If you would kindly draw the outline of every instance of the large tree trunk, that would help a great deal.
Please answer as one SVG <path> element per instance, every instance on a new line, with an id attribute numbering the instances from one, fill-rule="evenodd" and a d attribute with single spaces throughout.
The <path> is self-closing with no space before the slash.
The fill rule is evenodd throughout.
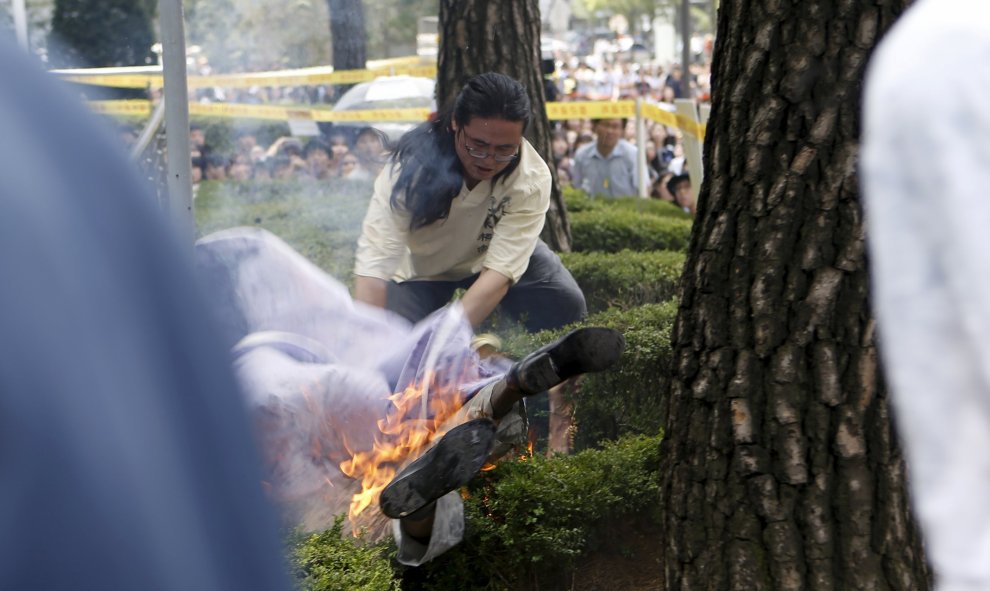
<path id="1" fill-rule="evenodd" d="M 861 87 L 866 62 L 876 43 L 909 1 L 816 0 L 784 1 L 722 0 L 713 70 L 713 107 L 705 145 L 706 179 L 682 285 L 681 307 L 674 332 L 674 378 L 669 404 L 661 474 L 664 562 L 668 590 L 857 589 L 925 589 L 930 577 L 907 500 L 904 464 L 891 423 L 889 405 L 879 370 L 864 254 L 864 231 L 855 170 L 859 140 Z"/>
<path id="2" fill-rule="evenodd" d="M 439 13 L 440 39 L 438 62 L 437 98 L 439 105 L 449 104 L 470 77 L 492 70 L 513 77 L 526 86 L 533 106 L 533 120 L 525 136 L 546 161 L 552 163 L 550 147 L 550 125 L 546 114 L 540 58 L 540 16 L 538 0 L 489 1 L 485 0 L 441 0 Z M 554 167 L 550 166 L 554 177 L 551 198 L 551 203 L 542 237 L 552 249 L 560 251 L 570 251 L 570 231 Z"/>

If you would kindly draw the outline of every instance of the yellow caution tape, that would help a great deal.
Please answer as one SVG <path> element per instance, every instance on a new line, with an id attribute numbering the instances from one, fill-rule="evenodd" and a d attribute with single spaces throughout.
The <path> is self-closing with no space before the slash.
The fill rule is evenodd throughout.
<path id="1" fill-rule="evenodd" d="M 131 115 L 148 117 L 151 113 L 151 106 L 150 101 L 144 100 L 106 100 L 102 101 L 90 101 L 87 103 L 93 111 L 101 114 L 112 115 Z"/>
<path id="2" fill-rule="evenodd" d="M 374 69 L 334 71 L 331 67 L 308 68 L 297 70 L 243 74 L 229 74 L 204 76 L 188 75 L 187 82 L 189 89 L 212 87 L 237 88 L 331 84 L 352 84 L 369 81 L 387 75 L 404 75 L 435 78 L 437 71 L 435 66 L 393 64 L 379 67 Z M 67 71 L 55 73 L 64 80 L 92 85 L 119 88 L 160 88 L 163 84 L 163 77 L 158 74 L 77 74 Z"/>
<path id="3" fill-rule="evenodd" d="M 635 101 L 575 101 L 573 102 L 550 102 L 546 104 L 548 118 L 551 120 L 611 118 L 635 118 Z"/>
<path id="4" fill-rule="evenodd" d="M 352 111 L 336 111 L 267 105 L 223 103 L 203 103 L 194 102 L 189 105 L 189 115 L 211 117 L 273 120 L 308 119 L 321 122 L 423 122 L 429 117 L 430 110 L 425 108 L 383 109 Z M 548 118 L 552 120 L 598 118 L 631 118 L 635 116 L 635 103 L 631 101 L 601 102 L 582 101 L 546 103 Z M 676 128 L 699 139 L 703 139 L 706 131 L 706 126 L 674 113 L 664 110 L 654 104 L 643 103 L 642 113 L 645 118 Z M 150 101 L 144 100 L 113 100 L 107 101 L 89 101 L 90 108 L 99 113 L 109 115 L 149 116 L 151 111 Z"/>
<path id="5" fill-rule="evenodd" d="M 384 121 L 407 122 L 421 122 L 427 120 L 430 114 L 430 109 L 422 108 L 405 108 L 403 109 L 383 109 L 352 111 L 317 111 L 319 116 L 313 118 L 319 121 L 336 121 L 340 122 L 357 121 Z"/>
<path id="6" fill-rule="evenodd" d="M 407 122 L 421 122 L 428 118 L 431 110 L 423 108 L 383 109 L 333 112 L 329 110 L 297 108 L 280 106 L 224 103 L 200 103 L 194 102 L 189 104 L 189 115 L 208 117 L 260 119 L 271 120 L 307 119 L 328 122 L 380 122 L 388 121 Z M 108 115 L 122 115 L 149 116 L 152 109 L 148 100 L 112 100 L 110 101 L 92 101 L 88 103 L 95 112 Z"/>
<path id="7" fill-rule="evenodd" d="M 58 74 L 63 80 L 80 83 L 98 86 L 120 88 L 133 88 L 138 89 L 156 85 L 161 86 L 161 75 L 136 74 L 116 75 L 90 75 Z"/>
<path id="8" fill-rule="evenodd" d="M 189 115 L 230 118 L 247 118 L 273 120 L 287 120 L 290 109 L 285 107 L 268 105 L 257 105 L 222 103 L 189 103 Z"/>
<path id="9" fill-rule="evenodd" d="M 706 130 L 706 125 L 692 120 L 682 115 L 668 111 L 652 103 L 644 103 L 642 106 L 642 114 L 644 118 L 672 127 L 677 128 L 686 133 L 700 140 L 703 140 Z"/>
<path id="10" fill-rule="evenodd" d="M 551 102 L 546 104 L 548 119 L 553 120 L 617 118 L 635 118 L 635 101 L 575 101 L 573 102 Z M 703 139 L 706 130 L 706 126 L 681 115 L 670 112 L 652 103 L 642 103 L 642 114 L 644 118 L 677 128 L 699 139 Z"/>

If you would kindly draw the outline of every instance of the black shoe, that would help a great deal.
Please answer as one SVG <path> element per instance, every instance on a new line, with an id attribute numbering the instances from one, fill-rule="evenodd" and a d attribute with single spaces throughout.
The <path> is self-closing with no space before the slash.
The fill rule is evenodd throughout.
<path id="1" fill-rule="evenodd" d="M 404 468 L 382 491 L 380 497 L 380 507 L 385 515 L 394 519 L 407 517 L 448 493 L 466 484 L 476 475 L 487 459 L 494 444 L 496 428 L 494 422 L 486 418 L 469 421 L 451 429 L 423 455 Z"/>
<path id="2" fill-rule="evenodd" d="M 588 327 L 574 330 L 556 341 L 528 355 L 511 368 L 508 375 L 509 382 L 527 395 L 539 393 L 559 384 L 568 378 L 585 373 L 601 371 L 610 367 L 618 360 L 625 346 L 625 340 L 622 334 L 616 330 L 596 327 Z"/>

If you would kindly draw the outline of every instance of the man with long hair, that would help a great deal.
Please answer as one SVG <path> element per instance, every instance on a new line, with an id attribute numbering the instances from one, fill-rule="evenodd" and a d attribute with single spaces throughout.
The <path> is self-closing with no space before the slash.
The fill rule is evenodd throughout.
<path id="1" fill-rule="evenodd" d="M 457 289 L 466 289 L 461 301 L 471 324 L 477 328 L 498 306 L 510 317 L 521 320 L 530 331 L 556 328 L 583 318 L 587 309 L 582 291 L 557 257 L 539 238 L 550 202 L 551 174 L 547 165 L 523 135 L 531 119 L 532 108 L 524 86 L 503 74 L 485 73 L 470 79 L 451 105 L 401 138 L 388 166 L 378 178 L 357 248 L 355 299 L 395 311 L 415 323 L 446 304 Z"/>

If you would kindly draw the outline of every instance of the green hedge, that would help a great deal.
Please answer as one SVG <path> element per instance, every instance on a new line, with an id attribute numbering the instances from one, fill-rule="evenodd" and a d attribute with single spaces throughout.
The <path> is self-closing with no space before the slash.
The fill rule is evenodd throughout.
<path id="1" fill-rule="evenodd" d="M 613 440 L 625 434 L 654 434 L 662 428 L 665 418 L 665 399 L 670 377 L 670 338 L 677 309 L 677 302 L 672 300 L 664 303 L 645 305 L 625 311 L 614 309 L 591 315 L 584 322 L 557 330 L 530 334 L 517 330 L 504 335 L 503 342 L 507 354 L 517 359 L 561 336 L 577 326 L 602 326 L 619 330 L 626 337 L 626 349 L 616 366 L 605 372 L 587 375 L 575 396 L 577 432 L 575 439 L 575 449 L 584 449 L 598 446 L 602 441 Z M 547 397 L 541 395 L 526 402 L 537 422 L 544 418 Z"/>
<path id="2" fill-rule="evenodd" d="M 688 246 L 692 224 L 691 220 L 657 216 L 619 208 L 603 208 L 573 213 L 569 217 L 572 233 L 572 249 L 577 252 L 597 251 L 606 252 L 618 252 L 624 249 L 641 251 L 662 250 L 684 251 Z"/>
<path id="3" fill-rule="evenodd" d="M 405 571 L 402 587 L 407 590 L 501 590 L 569 588 L 574 570 L 582 556 L 603 546 L 619 546 L 623 543 L 613 537 L 616 525 L 624 521 L 657 522 L 659 454 L 660 435 L 631 436 L 597 450 L 587 450 L 571 456 L 558 456 L 548 459 L 539 455 L 502 463 L 471 483 L 465 505 L 466 533 L 464 542 L 426 565 Z"/>
<path id="4" fill-rule="evenodd" d="M 614 531 L 632 522 L 647 530 L 659 523 L 657 508 L 660 434 L 625 437 L 596 450 L 587 450 L 573 455 L 548 458 L 539 455 L 504 459 L 492 470 L 481 474 L 468 485 L 465 503 L 465 536 L 463 542 L 438 558 L 416 569 L 388 562 L 396 551 L 391 539 L 369 546 L 342 534 L 341 520 L 326 532 L 305 536 L 291 535 L 288 554 L 296 581 L 302 591 L 419 591 L 512 590 L 566 588 L 581 557 L 602 548 L 631 552 L 635 549 L 622 546 L 623 541 L 614 538 Z"/>
<path id="5" fill-rule="evenodd" d="M 331 529 L 309 535 L 292 534 L 289 539 L 289 553 L 290 565 L 299 591 L 397 591 L 401 588 L 393 570 L 389 555 L 392 549 L 388 542 L 366 546 L 359 541 L 342 534 L 344 516 L 340 515 Z"/>
<path id="6" fill-rule="evenodd" d="M 677 283 L 683 268 L 685 256 L 683 252 L 669 251 L 639 252 L 624 250 L 617 253 L 587 252 L 561 253 L 560 257 L 583 291 L 588 304 L 589 313 L 599 312 L 611 307 L 629 309 L 643 304 L 664 302 L 674 297 Z"/>
<path id="7" fill-rule="evenodd" d="M 585 211 L 595 211 L 605 209 L 613 209 L 630 210 L 642 213 L 664 217 L 671 217 L 681 219 L 691 219 L 691 215 L 672 203 L 655 199 L 644 199 L 636 197 L 606 198 L 592 198 L 582 191 L 572 188 L 564 188 L 563 195 L 565 205 L 569 213 Z"/>

